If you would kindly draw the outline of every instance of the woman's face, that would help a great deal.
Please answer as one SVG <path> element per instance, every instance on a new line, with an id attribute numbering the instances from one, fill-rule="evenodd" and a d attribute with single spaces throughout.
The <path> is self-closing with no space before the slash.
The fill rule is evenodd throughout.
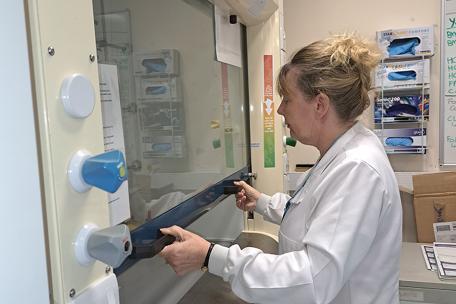
<path id="1" fill-rule="evenodd" d="M 290 131 L 291 136 L 303 144 L 313 145 L 315 142 L 315 112 L 314 105 L 315 107 L 315 100 L 307 97 L 303 95 L 297 86 L 297 72 L 292 69 L 287 74 L 285 78 L 286 82 L 286 95 L 283 96 L 282 101 L 277 111 L 280 115 L 284 116 L 286 124 Z"/>

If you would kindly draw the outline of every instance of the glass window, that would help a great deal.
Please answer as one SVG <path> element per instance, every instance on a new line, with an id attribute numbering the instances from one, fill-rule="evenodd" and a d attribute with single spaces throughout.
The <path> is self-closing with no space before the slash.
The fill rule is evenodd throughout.
<path id="1" fill-rule="evenodd" d="M 134 1 L 120 0 L 93 0 L 98 63 L 117 65 L 126 156 L 129 172 L 129 191 L 131 214 L 130 227 L 134 228 L 172 208 L 208 186 L 247 166 L 248 158 L 245 106 L 246 79 L 244 79 L 245 66 L 240 68 L 215 61 L 214 21 L 212 4 L 205 0 L 138 0 Z"/>

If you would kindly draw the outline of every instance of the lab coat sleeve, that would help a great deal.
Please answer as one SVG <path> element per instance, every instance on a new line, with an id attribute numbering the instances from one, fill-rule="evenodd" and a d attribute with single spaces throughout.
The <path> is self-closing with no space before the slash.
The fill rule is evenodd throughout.
<path id="1" fill-rule="evenodd" d="M 250 303 L 303 303 L 314 304 L 314 293 L 309 261 L 305 253 L 297 251 L 279 255 L 267 254 L 256 248 L 248 247 L 241 250 L 238 245 L 234 245 L 229 248 L 218 245 L 215 245 L 211 254 L 208 268 L 210 272 L 221 277 L 230 283 L 233 292 L 242 299 Z"/>
<path id="2" fill-rule="evenodd" d="M 258 303 L 279 303 L 285 301 L 289 303 L 314 303 L 318 304 L 329 303 L 334 299 L 368 251 L 375 237 L 382 210 L 385 188 L 378 173 L 364 162 L 352 163 L 341 164 L 325 177 L 325 181 L 315 188 L 314 198 L 318 201 L 312 214 L 307 232 L 302 240 L 293 240 L 293 242 L 302 242 L 302 249 L 279 255 L 266 254 L 256 248 L 246 248 L 242 250 L 235 244 L 229 248 L 216 245 L 209 261 L 209 271 L 222 277 L 225 281 L 229 281 L 235 294 L 246 301 Z"/>
<path id="3" fill-rule="evenodd" d="M 255 211 L 262 215 L 265 219 L 273 223 L 280 224 L 283 216 L 286 203 L 290 198 L 290 196 L 283 193 L 275 193 L 272 197 L 262 193 L 257 201 Z"/>

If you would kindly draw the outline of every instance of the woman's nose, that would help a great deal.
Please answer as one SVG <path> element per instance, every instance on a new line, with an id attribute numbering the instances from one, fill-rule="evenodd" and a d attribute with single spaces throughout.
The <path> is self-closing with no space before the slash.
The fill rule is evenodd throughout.
<path id="1" fill-rule="evenodd" d="M 277 110 L 277 112 L 278 114 L 283 116 L 284 115 L 283 108 L 283 102 L 281 102 Z"/>

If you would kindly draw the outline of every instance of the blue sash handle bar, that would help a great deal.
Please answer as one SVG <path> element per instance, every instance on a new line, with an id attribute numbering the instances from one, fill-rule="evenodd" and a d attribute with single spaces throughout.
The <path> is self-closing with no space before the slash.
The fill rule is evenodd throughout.
<path id="1" fill-rule="evenodd" d="M 126 259 L 122 265 L 115 269 L 115 273 L 118 275 L 126 270 L 142 258 L 149 258 L 160 252 L 162 248 L 174 241 L 161 235 L 160 228 L 176 225 L 185 228 L 206 213 L 231 194 L 236 193 L 238 188 L 232 182 L 242 180 L 247 181 L 250 176 L 248 167 L 244 167 L 226 178 L 210 186 L 157 217 L 145 223 L 131 232 L 131 238 L 133 246 L 133 253 L 130 257 Z"/>

